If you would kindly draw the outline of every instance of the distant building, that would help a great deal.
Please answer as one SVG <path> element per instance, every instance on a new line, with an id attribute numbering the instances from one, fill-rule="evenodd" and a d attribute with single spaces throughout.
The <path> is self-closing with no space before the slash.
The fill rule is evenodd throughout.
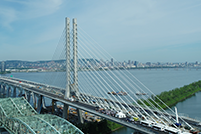
<path id="1" fill-rule="evenodd" d="M 114 61 L 112 57 L 111 60 L 111 65 L 114 66 Z"/>
<path id="2" fill-rule="evenodd" d="M 114 62 L 112 57 L 111 59 L 111 63 L 113 63 Z"/>
<path id="3" fill-rule="evenodd" d="M 137 60 L 136 62 L 135 60 L 134 64 L 137 68 L 139 62 Z"/>
<path id="4" fill-rule="evenodd" d="M 129 66 L 131 63 L 131 61 L 129 59 L 128 62 Z"/>
<path id="5" fill-rule="evenodd" d="M 6 70 L 6 63 L 3 61 L 2 60 L 1 67 L 1 72 L 5 72 Z"/>
<path id="6" fill-rule="evenodd" d="M 147 67 L 148 66 L 151 66 L 151 62 L 146 62 Z"/>

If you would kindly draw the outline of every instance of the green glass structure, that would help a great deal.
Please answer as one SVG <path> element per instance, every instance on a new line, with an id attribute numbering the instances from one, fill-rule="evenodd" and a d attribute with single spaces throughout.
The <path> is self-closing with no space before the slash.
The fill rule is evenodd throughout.
<path id="1" fill-rule="evenodd" d="M 0 127 L 2 127 L 6 129 L 9 133 L 14 134 L 20 134 L 24 133 L 29 134 L 83 134 L 83 132 L 66 120 L 57 116 L 48 114 L 38 114 L 33 108 L 27 101 L 24 97 L 19 97 L 21 98 L 0 98 Z"/>

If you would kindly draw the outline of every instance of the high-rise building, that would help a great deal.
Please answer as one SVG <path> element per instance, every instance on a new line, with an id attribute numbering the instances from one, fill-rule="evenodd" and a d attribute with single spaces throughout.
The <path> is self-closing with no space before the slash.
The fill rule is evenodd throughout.
<path id="1" fill-rule="evenodd" d="M 129 66 L 131 63 L 131 61 L 129 59 L 128 62 Z"/>
<path id="2" fill-rule="evenodd" d="M 151 62 L 146 62 L 146 65 L 151 66 Z"/>
<path id="3" fill-rule="evenodd" d="M 3 61 L 2 60 L 1 67 L 1 71 L 4 72 L 6 71 L 6 63 Z"/>
<path id="4" fill-rule="evenodd" d="M 114 66 L 114 62 L 112 57 L 111 59 L 111 63 L 113 67 Z"/>
<path id="5" fill-rule="evenodd" d="M 137 60 L 136 62 L 135 60 L 134 64 L 137 68 L 139 62 Z"/>

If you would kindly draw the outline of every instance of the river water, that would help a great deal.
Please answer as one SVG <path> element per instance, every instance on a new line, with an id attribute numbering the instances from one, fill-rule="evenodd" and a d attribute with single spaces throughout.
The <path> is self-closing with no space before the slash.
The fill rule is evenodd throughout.
<path id="1" fill-rule="evenodd" d="M 138 69 L 129 70 L 129 72 L 137 78 L 147 87 L 155 94 L 160 94 L 161 92 L 170 90 L 184 86 L 196 81 L 201 80 L 201 69 L 191 68 L 192 69 L 182 68 L 178 68 L 176 69 L 172 68 L 170 69 L 166 68 L 164 69 L 142 69 L 138 70 Z M 42 83 L 46 82 L 45 83 L 57 86 L 64 87 L 65 87 L 65 77 L 64 73 L 61 72 L 56 75 L 56 72 L 51 73 L 49 72 L 37 72 L 35 73 L 19 73 L 5 74 L 8 76 L 12 75 L 14 77 Z M 176 106 L 179 114 L 183 115 L 198 119 L 201 119 L 201 92 L 200 92 L 182 102 L 179 102 Z M 116 131 L 111 134 L 129 134 L 133 132 L 133 130 L 129 128 L 123 128 L 121 129 Z M 79 75 L 79 81 L 84 82 L 85 78 L 81 76 L 85 73 L 83 72 L 79 72 L 78 77 Z M 57 80 L 48 81 L 47 78 L 57 77 Z M 181 114 L 184 113 L 186 114 Z"/>

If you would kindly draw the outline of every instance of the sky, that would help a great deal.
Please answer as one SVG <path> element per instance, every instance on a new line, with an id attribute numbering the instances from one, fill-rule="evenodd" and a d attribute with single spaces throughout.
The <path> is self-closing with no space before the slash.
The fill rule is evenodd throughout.
<path id="1" fill-rule="evenodd" d="M 28 61 L 51 60 L 62 33 L 65 26 L 65 17 L 73 18 L 77 18 L 78 25 L 112 56 L 115 59 L 119 61 L 130 60 L 144 62 L 193 62 L 197 61 L 201 62 L 201 58 L 200 54 L 201 50 L 201 0 L 162 0 L 164 1 L 158 0 L 0 0 L 0 61 L 13 60 L 24 60 Z"/>

